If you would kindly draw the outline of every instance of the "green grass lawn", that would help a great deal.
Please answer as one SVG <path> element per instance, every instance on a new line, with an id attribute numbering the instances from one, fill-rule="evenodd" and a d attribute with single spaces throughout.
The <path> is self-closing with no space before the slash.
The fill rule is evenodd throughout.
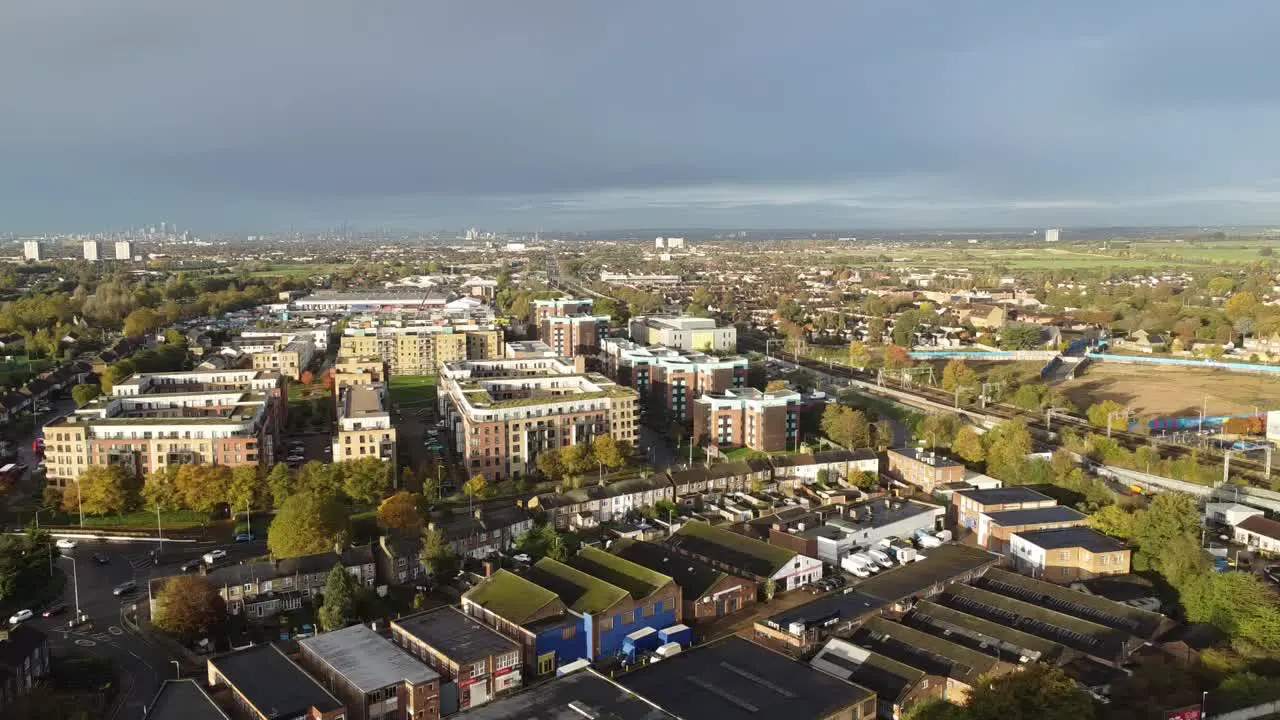
<path id="1" fill-rule="evenodd" d="M 115 527 L 154 530 L 156 526 L 156 515 L 154 511 L 140 510 L 122 515 L 84 516 L 84 527 L 102 528 Z M 205 513 L 181 510 L 160 513 L 161 527 L 177 529 L 199 527 L 209 523 L 211 517 Z M 63 522 L 68 525 L 78 524 L 79 520 L 78 515 L 68 514 Z"/>
<path id="2" fill-rule="evenodd" d="M 397 405 L 403 407 L 428 406 L 434 403 L 437 395 L 438 376 L 434 375 L 392 375 L 390 379 L 390 385 L 389 389 L 392 401 Z"/>
<path id="3" fill-rule="evenodd" d="M 722 453 L 729 462 L 744 461 L 756 456 L 759 452 L 749 447 L 740 447 L 722 451 Z M 798 452 L 794 450 L 787 450 L 764 453 L 768 457 L 794 455 Z"/>
<path id="4" fill-rule="evenodd" d="M 274 265 L 268 270 L 252 272 L 251 277 L 272 277 L 305 278 L 317 275 L 330 275 L 345 266 L 341 264 L 294 264 Z"/>

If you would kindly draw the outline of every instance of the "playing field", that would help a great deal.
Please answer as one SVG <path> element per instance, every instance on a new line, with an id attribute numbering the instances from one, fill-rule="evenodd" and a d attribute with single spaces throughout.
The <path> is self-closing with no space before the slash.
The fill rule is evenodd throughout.
<path id="1" fill-rule="evenodd" d="M 1207 394 L 1207 413 L 1212 416 L 1254 412 L 1255 406 L 1260 410 L 1280 409 L 1280 381 L 1273 377 L 1236 372 L 1111 363 L 1104 361 L 1090 365 L 1082 376 L 1061 385 L 1073 402 L 1082 409 L 1106 399 L 1129 405 L 1141 416 L 1197 416 Z"/>
<path id="2" fill-rule="evenodd" d="M 438 376 L 434 375 L 417 376 L 413 375 L 392 375 L 390 379 L 389 391 L 393 402 L 397 405 L 403 407 L 428 406 L 434 403 L 437 395 Z"/>

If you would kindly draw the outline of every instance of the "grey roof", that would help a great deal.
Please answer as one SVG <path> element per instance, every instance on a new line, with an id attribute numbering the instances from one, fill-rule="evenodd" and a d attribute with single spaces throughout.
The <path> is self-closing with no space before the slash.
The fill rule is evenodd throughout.
<path id="1" fill-rule="evenodd" d="M 222 711 L 196 682 L 189 679 L 183 680 L 166 680 L 152 701 L 143 720 L 229 720 L 228 715 Z"/>
<path id="2" fill-rule="evenodd" d="M 1015 486 L 987 489 L 974 489 L 957 491 L 956 494 L 972 500 L 981 505 L 999 505 L 1016 503 L 1039 502 L 1051 500 L 1048 496 L 1026 487 Z"/>
<path id="3" fill-rule="evenodd" d="M 252 705 L 267 717 L 291 717 L 303 715 L 313 708 L 323 713 L 343 709 L 344 705 L 274 645 L 263 644 L 230 653 L 207 661 Z"/>
<path id="4" fill-rule="evenodd" d="M 611 720 L 669 720 L 671 716 L 606 679 L 589 670 L 584 670 L 538 685 L 453 716 L 462 720 L 582 720 L 586 718 L 599 718 Z"/>
<path id="5" fill-rule="evenodd" d="M 921 514 L 941 514 L 945 509 L 940 506 L 914 500 L 899 500 L 886 498 L 867 501 L 846 506 L 845 511 L 846 515 L 830 520 L 834 525 L 854 531 L 884 527 Z"/>
<path id="6" fill-rule="evenodd" d="M 1004 511 L 986 514 L 992 524 L 1005 527 L 1011 527 L 1062 522 L 1083 521 L 1085 516 L 1074 509 L 1062 506 L 1052 506 L 1050 507 Z"/>
<path id="7" fill-rule="evenodd" d="M 298 642 L 301 647 L 310 652 L 345 678 L 350 683 L 365 693 L 403 682 L 416 685 L 439 679 L 439 674 L 364 625 L 355 625 L 343 629 L 318 635 Z"/>
<path id="8" fill-rule="evenodd" d="M 482 624 L 453 607 L 444 607 L 394 620 L 393 624 L 458 664 L 463 664 L 514 651 L 520 648 L 517 643 Z"/>
<path id="9" fill-rule="evenodd" d="M 911 447 L 895 448 L 889 451 L 910 459 L 922 462 L 926 452 L 918 448 Z M 932 452 L 933 461 L 930 464 L 936 467 L 957 467 L 962 466 L 962 464 L 943 454 Z"/>
<path id="10" fill-rule="evenodd" d="M 876 575 L 857 586 L 858 592 L 888 603 L 894 602 L 920 595 L 928 595 L 935 586 L 965 579 L 965 576 L 991 566 L 1000 561 L 1000 556 L 980 549 L 958 544 L 948 544 L 926 550 L 921 560 L 887 570 Z"/>
<path id="11" fill-rule="evenodd" d="M 737 636 L 731 636 L 614 678 L 616 682 L 678 717 L 724 720 L 766 717 L 816 718 L 834 716 L 872 697 L 867 689 L 834 678 L 767 648 Z"/>
<path id="12" fill-rule="evenodd" d="M 1087 527 L 1071 527 L 1019 532 L 1015 535 L 1030 543 L 1045 550 L 1069 548 L 1082 548 L 1094 553 L 1116 552 L 1126 548 L 1123 544 L 1097 531 Z"/>

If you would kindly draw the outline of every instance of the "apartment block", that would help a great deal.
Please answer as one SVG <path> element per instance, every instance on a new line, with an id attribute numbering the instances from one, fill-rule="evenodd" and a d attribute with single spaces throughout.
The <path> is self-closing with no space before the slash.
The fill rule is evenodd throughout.
<path id="1" fill-rule="evenodd" d="M 317 348 L 310 339 L 298 338 L 293 340 L 277 344 L 272 350 L 265 352 L 257 352 L 252 355 L 252 367 L 256 370 L 273 370 L 292 380 L 298 381 L 307 369 L 315 355 Z"/>
<path id="2" fill-rule="evenodd" d="M 523 678 L 522 648 L 518 643 L 453 607 L 444 607 L 400 618 L 390 622 L 393 642 L 439 672 L 444 681 L 457 683 L 459 709 L 463 710 L 478 706 L 520 689 Z"/>
<path id="3" fill-rule="evenodd" d="M 907 447 L 909 448 L 890 449 L 887 454 L 888 460 L 888 472 L 899 480 L 915 487 L 925 494 L 931 494 L 940 486 L 964 480 L 965 469 L 962 464 L 934 451 Z"/>
<path id="4" fill-rule="evenodd" d="M 591 441 L 598 435 L 610 435 L 620 442 L 634 444 L 638 428 L 636 391 L 620 386 L 600 374 L 583 372 L 581 361 L 571 365 L 558 357 L 518 360 L 463 361 L 442 367 L 439 394 L 440 412 L 447 422 L 451 441 L 462 458 L 469 475 L 481 474 L 491 481 L 535 473 L 537 454 Z"/>
<path id="5" fill-rule="evenodd" d="M 171 464 L 255 465 L 272 463 L 287 409 L 281 375 L 275 371 L 233 370 L 137 374 L 114 386 L 111 395 L 99 398 L 44 428 L 48 482 L 64 489 L 92 465 L 120 465 L 138 478 Z"/>
<path id="6" fill-rule="evenodd" d="M 1121 543 L 1095 530 L 1085 527 L 1069 527 L 1069 528 L 1016 532 L 1010 538 L 1010 553 L 1019 572 L 1051 582 L 1062 584 L 1091 579 L 1103 576 L 1129 574 L 1131 566 L 1131 551 Z"/>
<path id="7" fill-rule="evenodd" d="M 641 316 L 631 319 L 628 332 L 632 340 L 643 345 L 660 345 L 687 351 L 696 351 L 722 353 L 734 353 L 737 348 L 736 328 L 732 326 L 718 327 L 713 319 L 687 316 Z"/>
<path id="8" fill-rule="evenodd" d="M 241 331 L 238 337 L 242 344 L 255 344 L 259 341 L 264 341 L 271 344 L 281 343 L 286 344 L 298 339 L 310 340 L 314 345 L 317 351 L 324 352 L 328 347 L 332 326 L 325 321 L 314 325 L 287 325 L 264 328 L 249 328 Z"/>
<path id="9" fill-rule="evenodd" d="M 719 357 L 661 346 L 642 346 L 629 340 L 609 338 L 602 341 L 599 357 L 604 371 L 624 385 L 636 388 L 644 401 L 673 420 L 684 421 L 689 419 L 691 410 L 689 403 L 704 394 L 715 394 L 746 386 L 748 360 L 740 356 Z"/>
<path id="10" fill-rule="evenodd" d="M 119 240 L 114 242 L 114 251 L 116 260 L 128 261 L 133 259 L 133 254 L 132 243 L 127 240 Z"/>
<path id="11" fill-rule="evenodd" d="M 534 323 L 540 326 L 543 320 L 549 317 L 565 317 L 589 314 L 593 311 L 593 300 L 589 299 L 557 298 L 559 299 L 539 300 L 534 300 Z"/>
<path id="12" fill-rule="evenodd" d="M 500 358 L 504 351 L 502 330 L 490 327 L 470 326 L 433 325 L 429 326 L 389 326 L 358 328 L 348 327 L 340 341 L 339 358 L 379 359 L 387 363 L 390 373 L 396 375 L 435 375 L 443 364 L 462 360 Z"/>
<path id="13" fill-rule="evenodd" d="M 598 354 L 600 341 L 607 333 L 610 318 L 607 316 L 578 315 L 574 316 L 548 316 L 539 323 L 539 340 L 545 343 L 559 356 L 568 357 L 584 356 L 593 357 Z"/>
<path id="14" fill-rule="evenodd" d="M 437 720 L 441 715 L 440 690 L 440 674 L 362 623 L 304 639 L 298 642 L 300 663 L 348 708 L 347 720 Z"/>
<path id="15" fill-rule="evenodd" d="M 374 457 L 394 463 L 396 459 L 396 447 L 397 433 L 392 424 L 389 410 L 387 390 L 385 384 L 372 383 L 346 386 L 339 394 L 336 408 L 337 425 L 333 441 L 333 458 L 334 462 Z"/>
<path id="16" fill-rule="evenodd" d="M 387 363 L 378 358 L 340 357 L 330 371 L 333 382 L 332 387 L 336 399 L 344 388 L 357 385 L 384 384 L 388 382 L 389 371 Z"/>
<path id="17" fill-rule="evenodd" d="M 693 403 L 693 435 L 696 442 L 708 441 L 724 447 L 746 447 L 765 452 L 783 451 L 795 445 L 803 399 L 799 393 L 789 390 L 762 392 L 753 388 L 745 387 L 728 390 L 720 394 L 704 394 Z"/>
<path id="18" fill-rule="evenodd" d="M 1018 534 L 1036 531 L 1083 526 L 1088 517 L 1070 507 L 1055 506 L 1021 510 L 1010 510 L 984 514 L 979 517 L 977 529 L 977 541 L 978 545 L 994 552 L 1009 554 L 1013 537 Z"/>
<path id="19" fill-rule="evenodd" d="M 961 490 L 952 494 L 952 502 L 955 512 L 957 526 L 970 530 L 977 530 L 981 515 L 1014 510 L 1022 510 L 1053 507 L 1058 502 L 1048 496 L 1026 487 L 1015 486 L 1004 488 Z"/>
<path id="20" fill-rule="evenodd" d="M 6 715 L 4 710 L 39 685 L 50 669 L 50 651 L 47 634 L 27 624 L 0 628 L 0 715 Z"/>

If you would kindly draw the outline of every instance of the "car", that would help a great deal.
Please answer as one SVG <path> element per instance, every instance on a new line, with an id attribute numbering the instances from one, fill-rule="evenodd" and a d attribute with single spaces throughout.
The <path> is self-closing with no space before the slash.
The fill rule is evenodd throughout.
<path id="1" fill-rule="evenodd" d="M 18 611 L 9 617 L 9 625 L 16 625 L 20 623 L 33 618 L 35 613 L 29 609 L 23 609 Z"/>
<path id="2" fill-rule="evenodd" d="M 326 456 L 332 456 L 332 446 L 326 445 L 323 449 L 323 454 Z"/>
<path id="3" fill-rule="evenodd" d="M 250 542 L 254 541 L 256 536 L 252 533 L 240 533 L 234 536 L 234 541 L 238 543 Z"/>
<path id="4" fill-rule="evenodd" d="M 108 556 L 104 554 L 99 552 L 95 552 L 92 556 L 94 562 L 99 565 L 105 565 L 109 564 L 110 560 Z"/>
<path id="5" fill-rule="evenodd" d="M 1270 565 L 1263 570 L 1263 574 L 1267 579 L 1280 586 L 1280 564 L 1275 565 Z"/>
<path id="6" fill-rule="evenodd" d="M 75 541 L 71 539 L 67 538 L 62 538 L 56 541 L 56 546 L 61 549 L 75 549 L 77 545 Z"/>
<path id="7" fill-rule="evenodd" d="M 203 565 L 203 561 L 200 559 L 194 559 L 182 564 L 179 569 L 184 573 L 191 572 L 198 570 Z"/>
<path id="8" fill-rule="evenodd" d="M 531 563 L 531 557 L 527 554 L 523 553 L 519 553 L 511 557 L 515 562 L 529 564 L 527 563 Z"/>
<path id="9" fill-rule="evenodd" d="M 299 454 L 290 454 L 285 458 L 289 462 L 300 462 L 305 460 L 305 455 Z"/>
<path id="10" fill-rule="evenodd" d="M 206 564 L 213 565 L 218 560 L 226 558 L 227 554 L 226 550 L 220 549 L 216 549 L 205 553 L 203 559 Z"/>
<path id="11" fill-rule="evenodd" d="M 47 618 L 62 614 L 64 612 L 68 609 L 68 605 L 65 603 L 57 603 L 48 607 L 41 613 L 42 617 Z"/>
<path id="12" fill-rule="evenodd" d="M 115 586 L 112 591 L 113 595 L 118 597 L 133 593 L 138 589 L 136 581 L 132 580 L 127 580 Z"/>

